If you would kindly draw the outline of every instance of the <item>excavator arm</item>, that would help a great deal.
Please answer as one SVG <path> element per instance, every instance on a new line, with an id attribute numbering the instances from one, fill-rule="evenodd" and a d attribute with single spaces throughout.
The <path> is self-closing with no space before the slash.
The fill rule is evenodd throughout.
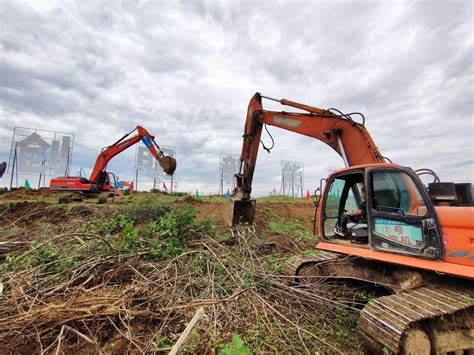
<path id="1" fill-rule="evenodd" d="M 332 148 L 343 158 L 346 167 L 363 164 L 384 163 L 385 161 L 364 125 L 353 120 L 349 114 L 336 114 L 329 110 L 325 110 L 284 99 L 280 100 L 264 96 L 257 92 L 249 102 L 244 131 L 242 149 L 240 159 L 240 170 L 236 177 L 236 185 L 229 205 L 230 210 L 226 211 L 226 219 L 231 226 L 244 221 L 252 224 L 255 212 L 255 201 L 251 199 L 252 181 L 258 154 L 263 125 L 266 124 L 318 139 Z M 279 102 L 283 105 L 293 107 L 305 111 L 305 113 L 267 111 L 263 109 L 262 98 L 268 99 Z"/>
<path id="2" fill-rule="evenodd" d="M 101 173 L 105 171 L 108 163 L 111 159 L 141 140 L 150 151 L 155 158 L 166 173 L 172 175 L 176 168 L 176 160 L 168 156 L 165 156 L 155 141 L 154 136 L 149 133 L 146 129 L 138 125 L 135 129 L 125 135 L 113 144 L 102 150 L 97 159 L 89 180 L 95 183 L 97 182 Z M 129 135 L 136 131 L 138 133 L 130 138 L 126 139 Z"/>

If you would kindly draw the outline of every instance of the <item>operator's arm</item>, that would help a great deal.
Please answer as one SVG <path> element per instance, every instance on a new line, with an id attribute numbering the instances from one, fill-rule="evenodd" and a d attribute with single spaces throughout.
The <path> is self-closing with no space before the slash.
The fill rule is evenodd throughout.
<path id="1" fill-rule="evenodd" d="M 359 216 L 363 214 L 363 211 L 360 209 L 356 209 L 358 210 L 348 211 L 347 211 L 343 213 L 347 216 Z"/>
<path id="2" fill-rule="evenodd" d="M 366 212 L 366 202 L 364 201 L 363 200 L 359 207 L 360 208 L 352 211 L 347 211 L 343 213 L 347 216 L 365 216 Z"/>

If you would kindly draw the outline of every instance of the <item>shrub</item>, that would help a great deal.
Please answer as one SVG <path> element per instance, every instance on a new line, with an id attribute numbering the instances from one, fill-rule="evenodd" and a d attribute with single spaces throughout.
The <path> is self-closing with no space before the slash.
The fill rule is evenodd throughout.
<path id="1" fill-rule="evenodd" d="M 137 199 L 134 203 L 122 206 L 121 205 L 120 212 L 128 218 L 138 224 L 150 222 L 157 221 L 168 212 L 172 209 L 170 204 L 165 203 L 161 202 L 154 196 L 147 196 L 141 199 Z"/>

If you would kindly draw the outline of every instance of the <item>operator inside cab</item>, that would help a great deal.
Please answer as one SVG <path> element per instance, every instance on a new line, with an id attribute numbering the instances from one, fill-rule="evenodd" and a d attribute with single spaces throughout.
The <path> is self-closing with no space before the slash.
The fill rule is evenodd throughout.
<path id="1" fill-rule="evenodd" d="M 344 215 L 347 217 L 353 217 L 353 219 L 358 219 L 360 223 L 361 222 L 362 222 L 366 223 L 367 219 L 366 220 L 367 215 L 366 200 L 365 188 L 366 187 L 362 186 L 361 191 L 361 197 L 363 200 L 360 204 L 358 209 L 351 211 L 344 211 Z"/>
<path id="2" fill-rule="evenodd" d="M 345 176 L 344 186 L 341 188 L 339 193 L 333 194 L 333 197 L 337 197 L 338 203 L 338 216 L 333 231 L 334 235 L 339 238 L 348 239 L 356 243 L 368 243 L 367 215 L 366 194 L 365 187 L 362 181 L 362 175 L 356 174 L 355 175 Z"/>

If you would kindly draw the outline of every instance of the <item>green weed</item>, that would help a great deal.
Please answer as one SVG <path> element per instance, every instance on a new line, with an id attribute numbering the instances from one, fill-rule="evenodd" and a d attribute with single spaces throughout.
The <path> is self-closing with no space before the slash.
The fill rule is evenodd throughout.
<path id="1" fill-rule="evenodd" d="M 278 254 L 274 251 L 276 250 L 272 250 L 271 254 L 267 255 L 264 259 L 268 268 L 272 273 L 276 273 L 277 274 L 281 273 L 283 269 L 283 264 L 282 266 L 281 260 L 278 256 Z"/>
<path id="2" fill-rule="evenodd" d="M 24 232 L 24 230 L 20 227 L 14 225 L 7 228 L 8 227 L 0 227 L 0 235 L 1 235 L 3 239 L 7 239 L 16 237 L 21 236 Z"/>
<path id="3" fill-rule="evenodd" d="M 229 344 L 218 353 L 221 355 L 248 355 L 252 354 L 252 353 L 249 348 L 245 345 L 241 338 L 237 334 L 233 334 L 232 337 L 232 342 Z"/>
<path id="4" fill-rule="evenodd" d="M 271 216 L 268 225 L 269 228 L 272 232 L 285 234 L 293 236 L 296 238 L 302 238 L 308 240 L 313 240 L 312 233 L 295 219 L 288 219 L 278 216 Z"/>
<path id="5" fill-rule="evenodd" d="M 266 349 L 269 345 L 271 346 L 275 345 L 275 338 L 270 334 L 267 331 L 262 325 L 256 325 L 249 329 L 245 338 L 246 342 L 250 348 L 252 348 L 258 352 L 256 349 L 261 350 Z M 262 349 L 262 344 L 264 348 Z"/>
<path id="6" fill-rule="evenodd" d="M 305 256 L 312 256 L 320 254 L 325 252 L 323 250 L 312 248 L 314 249 L 307 249 L 303 250 L 302 254 Z"/>
<path id="7" fill-rule="evenodd" d="M 122 229 L 121 233 L 119 237 L 119 244 L 123 249 L 132 250 L 136 250 L 139 245 L 139 235 L 138 231 L 135 227 L 133 221 L 129 220 L 127 217 L 122 215 L 119 219 L 119 225 Z"/>
<path id="8" fill-rule="evenodd" d="M 121 206 L 119 211 L 128 218 L 138 224 L 146 223 L 158 220 L 172 209 L 170 204 L 159 201 L 156 196 L 146 196 L 135 200 L 134 203 Z"/>

